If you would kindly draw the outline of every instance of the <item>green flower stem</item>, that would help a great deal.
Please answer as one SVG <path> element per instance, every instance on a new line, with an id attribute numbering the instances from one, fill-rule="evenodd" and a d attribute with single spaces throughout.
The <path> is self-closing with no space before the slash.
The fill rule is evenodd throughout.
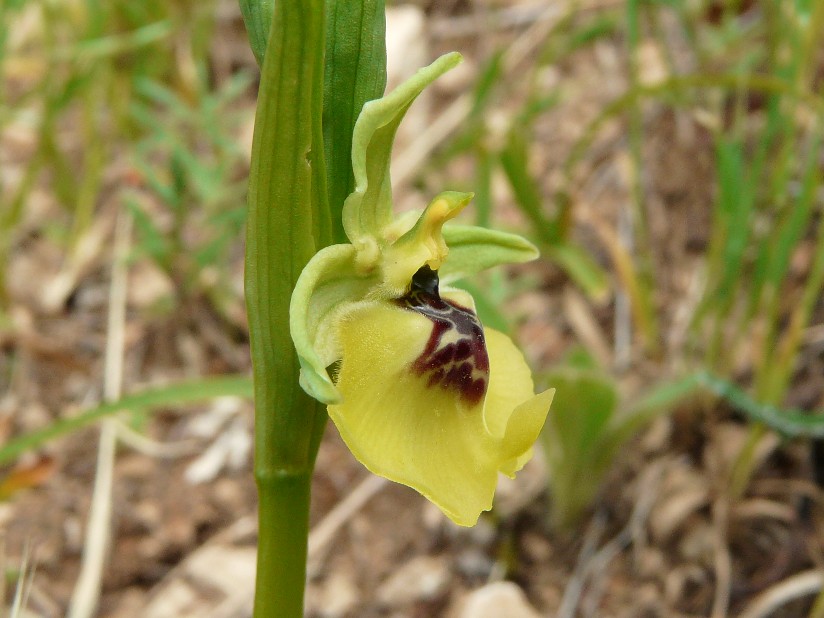
<path id="1" fill-rule="evenodd" d="M 307 262 L 331 236 L 326 196 L 321 123 L 325 37 L 325 0 L 280 0 L 275 3 L 261 75 L 249 184 L 245 284 L 253 367 L 255 403 L 255 473 L 259 494 L 259 544 L 254 615 L 258 618 L 298 618 L 302 615 L 311 474 L 326 417 L 325 410 L 301 390 L 298 380 L 299 366 L 289 333 L 289 302 L 294 285 Z M 249 33 L 265 31 L 267 27 L 247 22 Z"/>
<path id="2" fill-rule="evenodd" d="M 257 571 L 254 611 L 255 618 L 298 618 L 303 616 L 308 530 L 308 519 L 312 471 L 308 470 L 303 472 L 285 472 L 264 478 L 258 475 L 259 502 L 259 524 Z"/>
<path id="3" fill-rule="evenodd" d="M 353 186 L 350 155 L 352 128 L 364 101 L 381 96 L 385 82 L 384 8 L 382 0 L 240 0 L 251 44 L 262 69 L 250 175 L 246 267 L 246 292 L 255 383 L 255 472 L 259 493 L 259 541 L 255 607 L 255 617 L 296 618 L 302 616 L 312 469 L 326 419 L 325 409 L 299 388 L 299 366 L 289 333 L 289 301 L 299 274 L 317 250 L 343 239 L 340 217 L 343 200 Z M 332 163 L 328 189 L 324 148 Z M 331 15 L 328 34 L 325 30 L 326 6 Z M 324 61 L 326 78 L 324 98 Z"/>

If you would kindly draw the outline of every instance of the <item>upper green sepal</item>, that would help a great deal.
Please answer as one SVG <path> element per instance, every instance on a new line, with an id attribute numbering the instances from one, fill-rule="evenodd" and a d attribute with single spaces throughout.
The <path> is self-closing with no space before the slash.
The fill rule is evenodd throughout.
<path id="1" fill-rule="evenodd" d="M 377 236 L 392 220 L 392 202 L 390 176 L 390 163 L 392 146 L 397 128 L 409 107 L 426 86 L 462 61 L 462 55 L 454 52 L 442 56 L 430 65 L 420 70 L 384 97 L 365 104 L 355 125 L 352 147 L 352 162 L 356 190 L 347 198 L 343 208 L 343 224 L 347 237 L 354 243 L 365 235 Z"/>
<path id="2" fill-rule="evenodd" d="M 473 275 L 489 268 L 505 264 L 521 263 L 531 261 L 539 257 L 539 251 L 534 245 L 519 235 L 475 226 L 453 225 L 445 225 L 442 230 L 443 237 L 449 249 L 449 254 L 439 272 L 440 281 L 447 283 Z"/>

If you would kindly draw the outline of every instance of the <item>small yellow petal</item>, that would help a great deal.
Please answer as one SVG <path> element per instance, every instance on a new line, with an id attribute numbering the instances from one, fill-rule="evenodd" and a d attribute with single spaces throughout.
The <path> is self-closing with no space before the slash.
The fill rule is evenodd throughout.
<path id="1" fill-rule="evenodd" d="M 514 409 L 508 422 L 502 448 L 502 456 L 509 458 L 500 466 L 500 471 L 511 477 L 527 463 L 532 456 L 532 446 L 535 442 L 544 424 L 551 405 L 555 390 L 550 389 L 532 397 Z"/>
<path id="2" fill-rule="evenodd" d="M 490 328 L 484 329 L 490 365 L 490 381 L 484 409 L 484 421 L 491 434 L 501 440 L 501 472 L 511 477 L 526 464 L 532 455 L 532 447 L 546 419 L 555 390 L 547 391 L 538 395 L 533 395 L 533 382 L 531 372 L 523 356 L 508 336 Z"/>
<path id="3" fill-rule="evenodd" d="M 490 365 L 490 382 L 486 398 L 486 405 L 484 411 L 484 421 L 489 432 L 497 438 L 503 438 L 512 412 L 520 404 L 533 396 L 534 390 L 531 372 L 522 354 L 509 337 L 487 326 L 484 330 Z"/>

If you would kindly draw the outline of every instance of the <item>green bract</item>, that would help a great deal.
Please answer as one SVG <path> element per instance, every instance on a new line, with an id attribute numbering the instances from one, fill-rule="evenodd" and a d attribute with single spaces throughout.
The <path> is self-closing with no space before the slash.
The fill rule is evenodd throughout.
<path id="1" fill-rule="evenodd" d="M 343 227 L 351 244 L 333 245 L 317 253 L 304 270 L 293 293 L 290 310 L 290 330 L 301 363 L 301 385 L 310 395 L 327 404 L 329 413 L 353 453 L 373 472 L 411 486 L 427 496 L 458 524 L 473 525 L 481 511 L 490 508 L 499 470 L 512 475 L 525 463 L 548 411 L 553 392 L 534 395 L 531 374 L 522 356 L 505 335 L 482 327 L 477 319 L 472 298 L 464 292 L 446 287 L 450 282 L 500 264 L 530 261 L 539 254 L 533 245 L 519 236 L 472 226 L 444 225 L 468 204 L 473 194 L 453 192 L 439 193 L 423 211 L 393 217 L 389 167 L 395 132 L 407 109 L 428 84 L 461 61 L 459 53 L 441 56 L 385 97 L 365 104 L 354 129 L 352 159 L 356 187 L 343 206 Z"/>

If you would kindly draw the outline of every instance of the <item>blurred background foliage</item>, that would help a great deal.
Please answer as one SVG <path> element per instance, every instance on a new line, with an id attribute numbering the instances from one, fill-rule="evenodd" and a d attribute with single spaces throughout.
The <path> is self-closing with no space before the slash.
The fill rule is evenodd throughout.
<path id="1" fill-rule="evenodd" d="M 431 104 L 443 134 L 401 137 L 414 146 L 427 139 L 420 167 L 400 170 L 398 194 L 430 196 L 445 188 L 473 191 L 476 223 L 514 228 L 541 246 L 543 262 L 466 281 L 485 323 L 520 335 L 542 385 L 559 388 L 543 443 L 549 468 L 551 521 L 562 528 L 574 527 L 593 504 L 622 446 L 652 419 L 690 403 L 693 416 L 728 414 L 714 399 L 755 420 L 725 479 L 730 496 L 742 496 L 761 458 L 757 454 L 771 426 L 790 436 L 820 436 L 823 421 L 803 412 L 823 407 L 824 250 L 822 126 L 824 71 L 824 3 L 813 0 L 641 0 L 573 2 L 423 4 L 437 33 L 427 54 L 454 47 L 470 58 L 469 75 L 456 97 L 445 88 Z M 113 219 L 127 212 L 134 220 L 133 264 L 150 264 L 167 284 L 141 308 L 143 320 L 171 319 L 205 306 L 236 339 L 244 336 L 240 266 L 249 134 L 256 79 L 254 60 L 222 41 L 221 18 L 229 4 L 215 0 L 6 0 L 0 3 L 0 328 L 9 342 L 20 332 L 19 310 L 69 319 L 83 281 L 99 276 L 101 248 L 110 244 Z M 24 281 L 18 265 L 34 243 L 49 246 L 41 282 Z M 8 389 L 16 379 L 15 344 L 9 343 L 0 366 L 0 385 Z M 566 78 L 583 58 L 598 62 L 585 83 Z M 39 475 L 18 475 L 2 484 L 2 498 Z"/>

